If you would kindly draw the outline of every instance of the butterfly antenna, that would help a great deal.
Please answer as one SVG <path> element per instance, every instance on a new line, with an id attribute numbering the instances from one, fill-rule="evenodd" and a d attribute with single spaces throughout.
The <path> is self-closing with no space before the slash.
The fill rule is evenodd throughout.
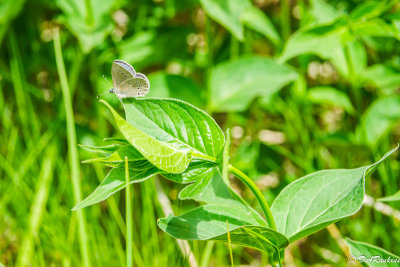
<path id="1" fill-rule="evenodd" d="M 112 86 L 112 85 L 107 79 L 105 76 L 106 75 L 103 75 L 103 79 L 110 85 L 111 88 Z"/>
<path id="2" fill-rule="evenodd" d="M 113 88 L 110 89 L 103 93 L 97 96 L 97 98 L 98 98 L 103 95 L 107 93 L 107 92 L 111 92 L 112 93 L 113 92 Z M 111 86 L 109 87 L 112 87 L 111 83 L 107 80 L 105 76 L 103 75 L 104 80 Z"/>

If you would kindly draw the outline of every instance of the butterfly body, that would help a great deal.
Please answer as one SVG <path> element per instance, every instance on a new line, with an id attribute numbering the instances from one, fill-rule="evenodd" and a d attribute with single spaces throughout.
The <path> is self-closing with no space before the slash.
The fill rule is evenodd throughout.
<path id="1" fill-rule="evenodd" d="M 145 75 L 141 73 L 137 73 L 132 66 L 124 61 L 120 60 L 115 60 L 112 65 L 111 74 L 112 74 L 113 88 L 109 92 L 116 94 L 120 99 L 130 97 L 144 97 L 148 93 L 150 86 L 149 80 Z"/>

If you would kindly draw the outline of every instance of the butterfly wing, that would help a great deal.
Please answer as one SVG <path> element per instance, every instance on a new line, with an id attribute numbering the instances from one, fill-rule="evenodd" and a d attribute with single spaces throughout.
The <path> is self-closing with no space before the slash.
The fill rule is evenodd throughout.
<path id="1" fill-rule="evenodd" d="M 124 82 L 124 81 L 135 77 L 136 73 L 133 67 L 129 64 L 121 60 L 115 60 L 112 65 L 112 69 L 111 71 L 113 84 L 114 90 L 119 88 L 122 82 Z"/>
<path id="2" fill-rule="evenodd" d="M 134 97 L 140 97 L 144 96 L 148 93 L 150 86 L 150 84 L 147 78 L 144 74 L 138 73 L 137 73 L 135 78 L 128 79 L 122 82 L 117 89 L 115 93 L 117 94 L 119 98 Z"/>

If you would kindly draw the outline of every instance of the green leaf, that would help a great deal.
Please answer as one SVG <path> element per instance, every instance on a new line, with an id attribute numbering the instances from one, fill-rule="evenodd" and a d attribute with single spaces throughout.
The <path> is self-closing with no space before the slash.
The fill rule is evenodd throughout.
<path id="1" fill-rule="evenodd" d="M 171 173 L 162 173 L 163 176 L 168 179 L 174 182 L 184 184 L 191 183 L 198 180 L 200 176 L 201 178 L 205 172 L 214 167 L 215 167 L 216 164 L 211 162 L 199 160 L 194 159 L 191 163 L 190 163 L 188 167 L 184 172 L 175 174 Z"/>
<path id="2" fill-rule="evenodd" d="M 192 104 L 200 107 L 204 106 L 204 102 L 201 97 L 202 93 L 202 88 L 192 80 L 183 76 L 171 74 L 168 74 L 164 72 L 157 72 L 153 73 L 148 77 L 151 85 L 151 89 L 149 92 L 148 97 L 168 97 L 190 102 Z"/>
<path id="3" fill-rule="evenodd" d="M 343 42 L 349 38 L 349 33 L 347 27 L 341 23 L 338 22 L 333 24 L 301 29 L 293 34 L 288 40 L 280 57 L 280 61 L 284 62 L 296 56 L 306 54 L 314 54 L 324 59 L 333 58 L 341 50 Z"/>
<path id="4" fill-rule="evenodd" d="M 372 146 L 376 146 L 388 133 L 396 124 L 400 123 L 400 96 L 390 96 L 378 99 L 370 105 L 363 115 L 362 114 L 361 123 L 357 130 L 357 134 L 360 141 L 366 142 L 368 144 Z"/>
<path id="5" fill-rule="evenodd" d="M 276 252 L 281 248 L 288 246 L 288 241 L 285 236 L 267 227 L 265 221 L 261 219 L 257 213 L 251 210 L 246 210 L 235 206 L 219 204 L 208 204 L 192 210 L 180 216 L 174 216 L 170 215 L 166 218 L 159 219 L 158 224 L 161 229 L 175 238 L 179 239 L 194 240 L 217 240 L 227 242 L 227 231 L 229 226 L 231 243 L 253 248 L 263 251 L 272 252 Z"/>
<path id="6" fill-rule="evenodd" d="M 307 98 L 312 102 L 316 104 L 327 104 L 340 107 L 342 108 L 351 114 L 355 113 L 354 112 L 354 108 L 347 94 L 332 87 L 326 86 L 320 86 L 318 87 L 314 87 L 308 90 L 307 94 Z"/>
<path id="7" fill-rule="evenodd" d="M 200 0 L 200 2 L 203 7 L 205 11 L 209 16 L 229 30 L 238 40 L 243 40 L 243 26 L 240 20 L 240 17 L 243 11 L 251 7 L 251 2 L 248 0 Z"/>
<path id="8" fill-rule="evenodd" d="M 127 157 L 129 162 L 134 161 L 145 160 L 145 159 L 135 148 L 130 145 L 115 145 L 119 149 L 112 151 L 112 153 L 107 154 L 101 158 L 87 159 L 89 160 L 82 161 L 82 163 L 87 163 L 98 162 L 105 163 L 111 166 L 114 166 L 125 161 L 125 157 Z M 107 147 L 102 147 L 104 148 L 108 148 L 112 149 L 112 145 Z M 99 146 L 97 149 L 99 150 Z"/>
<path id="9" fill-rule="evenodd" d="M 383 19 L 377 18 L 376 19 L 354 23 L 351 26 L 351 27 L 353 34 L 363 37 L 369 36 L 374 37 L 396 37 L 397 33 L 396 29 L 393 25 L 389 24 L 386 23 Z"/>
<path id="10" fill-rule="evenodd" d="M 194 30 L 188 27 L 179 27 L 175 26 L 174 28 L 161 27 L 159 31 L 153 30 L 144 31 L 135 33 L 133 36 L 122 41 L 121 45 L 118 46 L 118 50 L 120 55 L 120 59 L 122 59 L 134 66 L 135 70 L 140 70 L 145 67 L 160 64 L 165 64 L 172 60 L 188 58 L 186 37 Z"/>
<path id="11" fill-rule="evenodd" d="M 235 192 L 229 187 L 223 179 L 218 169 L 215 167 L 206 171 L 202 177 L 202 179 L 197 180 L 197 182 L 186 187 L 181 191 L 179 195 L 180 199 L 192 199 L 198 202 L 202 202 L 210 204 L 221 204 L 240 207 L 246 209 L 251 209 L 245 201 Z"/>
<path id="12" fill-rule="evenodd" d="M 91 0 L 87 1 L 73 0 L 59 0 L 55 3 L 64 13 L 61 17 L 61 21 L 66 24 L 69 29 L 77 38 L 83 52 L 88 53 L 95 47 L 103 43 L 106 37 L 113 29 L 113 25 L 110 12 L 114 1 L 103 0 L 97 1 Z"/>
<path id="13" fill-rule="evenodd" d="M 396 192 L 394 195 L 388 196 L 378 199 L 378 201 L 385 202 L 389 202 L 400 201 L 400 191 Z"/>
<path id="14" fill-rule="evenodd" d="M 389 66 L 381 64 L 377 64 L 370 67 L 363 72 L 362 78 L 366 81 L 371 83 L 377 87 L 380 88 L 389 93 L 391 93 L 395 91 L 400 83 L 400 72 L 397 71 Z"/>
<path id="15" fill-rule="evenodd" d="M 209 160 L 215 163 L 222 152 L 224 144 L 224 136 L 222 131 L 212 117 L 211 117 L 203 111 L 185 102 L 173 99 L 151 98 L 127 98 L 122 100 L 128 123 L 146 135 L 163 144 L 180 151 L 185 151 L 191 154 L 196 158 Z M 144 153 L 150 154 L 158 152 L 142 151 L 138 149 L 146 158 L 148 158 Z"/>
<path id="16" fill-rule="evenodd" d="M 326 170 L 316 172 L 299 179 L 291 183 L 281 191 L 273 203 L 271 209 L 278 231 L 286 236 L 292 242 L 322 229 L 328 225 L 353 214 L 359 210 L 363 204 L 364 196 L 365 177 L 369 174 L 382 162 L 389 156 L 399 148 L 397 147 L 390 151 L 379 161 L 371 165 L 354 169 L 348 169 Z"/>
<path id="17" fill-rule="evenodd" d="M 139 128 L 134 126 L 126 121 L 105 101 L 101 100 L 111 111 L 118 127 L 122 134 L 130 144 L 134 147 L 152 164 L 162 170 L 172 173 L 179 173 L 185 171 L 191 160 L 190 150 L 171 141 L 171 142 L 161 141 L 158 140 L 154 137 L 146 133 Z M 144 119 L 140 117 L 134 118 L 140 122 Z"/>
<path id="18" fill-rule="evenodd" d="M 209 82 L 209 86 L 211 93 L 210 102 L 211 110 L 217 112 L 240 111 L 245 110 L 253 99 L 258 96 L 268 97 L 275 93 L 283 87 L 298 78 L 297 73 L 286 65 L 279 64 L 272 60 L 260 57 L 247 57 L 219 64 L 213 69 L 211 75 Z"/>
<path id="19" fill-rule="evenodd" d="M 120 163 L 117 167 L 111 169 L 107 176 L 95 190 L 92 194 L 77 204 L 72 210 L 77 210 L 100 202 L 106 199 L 113 194 L 124 188 L 126 186 L 125 179 L 125 170 L 124 163 Z M 129 179 L 130 183 L 135 183 L 143 181 L 147 179 L 160 172 L 161 171 L 151 164 L 146 160 L 140 160 L 142 161 L 129 162 L 129 171 L 130 177 Z"/>
<path id="20" fill-rule="evenodd" d="M 315 18 L 318 25 L 326 24 L 334 22 L 337 19 L 343 15 L 343 13 L 336 9 L 325 1 L 323 0 L 311 0 L 310 3 L 312 8 L 311 9 L 312 14 L 314 18 Z"/>
<path id="21" fill-rule="evenodd" d="M 379 247 L 374 246 L 366 243 L 355 241 L 345 237 L 345 241 L 350 250 L 351 255 L 355 257 L 354 259 L 360 263 L 364 263 L 368 266 L 375 267 L 375 266 L 380 267 L 392 267 L 399 266 L 400 257 L 389 252 Z M 385 262 L 380 260 L 389 260 L 389 262 Z"/>
<path id="22" fill-rule="evenodd" d="M 106 146 L 97 146 L 99 147 L 94 146 L 78 144 L 79 147 L 87 151 L 103 157 L 107 157 L 111 155 L 116 151 L 121 148 L 121 145 L 117 144 L 113 144 Z"/>
<path id="23" fill-rule="evenodd" d="M 281 42 L 281 40 L 274 26 L 266 14 L 259 9 L 255 7 L 250 7 L 241 14 L 240 18 L 243 24 L 249 28 L 263 35 L 271 41 L 274 45 L 279 46 Z"/>

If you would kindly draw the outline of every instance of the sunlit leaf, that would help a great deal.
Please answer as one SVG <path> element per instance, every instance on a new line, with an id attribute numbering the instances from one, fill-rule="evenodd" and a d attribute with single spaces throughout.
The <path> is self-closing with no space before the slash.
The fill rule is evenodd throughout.
<path id="1" fill-rule="evenodd" d="M 207 14 L 212 18 L 229 30 L 237 39 L 242 40 L 243 38 L 243 26 L 241 22 L 240 17 L 243 11 L 251 7 L 251 2 L 248 0 L 199 0 L 204 9 Z"/>
<path id="2" fill-rule="evenodd" d="M 313 16 L 316 20 L 317 24 L 320 25 L 330 23 L 334 21 L 343 15 L 343 13 L 336 9 L 326 1 L 322 0 L 310 0 L 311 8 L 312 6 L 311 11 Z"/>
<path id="3" fill-rule="evenodd" d="M 242 58 L 232 61 L 222 63 L 218 65 L 213 69 L 209 83 L 211 94 L 210 103 L 212 111 L 218 111 L 222 112 L 233 111 L 241 111 L 245 110 L 253 99 L 258 96 L 268 97 L 275 93 L 283 87 L 293 81 L 298 77 L 296 72 L 287 66 L 278 63 L 270 59 L 259 57 L 249 57 L 247 58 Z"/>
<path id="4" fill-rule="evenodd" d="M 66 24 L 69 29 L 77 38 L 83 52 L 88 53 L 95 47 L 103 42 L 108 34 L 112 31 L 113 25 L 110 12 L 114 1 L 109 1 L 105 0 L 97 1 L 91 0 L 87 1 L 73 0 L 59 0 L 55 2 L 64 13 L 61 17 L 61 21 Z"/>
<path id="5" fill-rule="evenodd" d="M 267 227 L 265 222 L 260 218 L 258 214 L 253 211 L 240 208 L 235 206 L 219 204 L 209 204 L 192 210 L 180 216 L 169 216 L 158 221 L 158 224 L 160 228 L 175 238 L 190 240 L 217 240 L 227 242 L 227 231 L 229 226 L 231 243 L 254 248 L 262 251 L 273 252 L 288 245 L 288 241 L 285 236 Z"/>
<path id="6" fill-rule="evenodd" d="M 392 92 L 399 87 L 400 83 L 400 72 L 397 71 L 389 66 L 381 64 L 376 64 L 366 69 L 362 76 L 365 81 L 367 81 L 389 93 Z"/>
<path id="7" fill-rule="evenodd" d="M 124 163 L 120 163 L 117 167 L 111 169 L 106 177 L 101 183 L 93 192 L 93 193 L 83 200 L 76 205 L 72 210 L 77 210 L 100 202 L 108 198 L 108 197 L 124 188 L 126 186 L 125 179 L 125 168 Z M 129 164 L 130 183 L 135 183 L 143 181 L 147 179 L 160 172 L 161 171 L 151 164 L 146 160 L 131 162 Z"/>
<path id="8" fill-rule="evenodd" d="M 355 169 L 348 169 L 326 170 L 316 172 L 294 181 L 282 190 L 273 203 L 271 209 L 278 231 L 286 236 L 292 242 L 324 228 L 328 225 L 353 214 L 361 208 L 363 203 L 365 191 L 365 177 L 373 171 L 377 166 L 398 149 L 397 147 L 390 151 L 379 161 L 369 166 L 362 167 Z"/>
<path id="9" fill-rule="evenodd" d="M 179 150 L 197 154 L 201 157 L 206 157 L 215 162 L 217 158 L 222 152 L 225 138 L 222 131 L 212 117 L 203 111 L 185 102 L 173 99 L 161 98 L 125 98 L 123 101 L 127 122 L 147 135 L 162 143 Z M 138 150 L 146 157 L 139 149 Z"/>
<path id="10" fill-rule="evenodd" d="M 388 133 L 396 124 L 400 123 L 400 96 L 390 96 L 379 99 L 372 103 L 365 112 L 362 116 L 361 120 L 361 124 L 358 126 L 357 133 L 359 140 L 368 144 L 372 146 L 376 146 Z"/>
<path id="11" fill-rule="evenodd" d="M 374 246 L 366 243 L 355 241 L 345 237 L 345 241 L 350 250 L 351 255 L 355 257 L 355 258 L 359 263 L 363 263 L 368 266 L 375 267 L 392 267 L 399 266 L 400 257 L 389 252 L 379 247 Z M 384 262 L 384 260 L 389 260 L 388 262 Z"/>
<path id="12" fill-rule="evenodd" d="M 173 173 L 179 173 L 184 171 L 190 163 L 191 159 L 190 149 L 181 145 L 177 142 L 173 143 L 174 140 L 171 139 L 167 141 L 160 141 L 124 120 L 106 101 L 102 101 L 110 110 L 114 117 L 117 126 L 126 140 L 142 154 L 148 161 L 162 170 Z M 141 120 L 143 119 L 137 116 L 136 120 Z"/>

